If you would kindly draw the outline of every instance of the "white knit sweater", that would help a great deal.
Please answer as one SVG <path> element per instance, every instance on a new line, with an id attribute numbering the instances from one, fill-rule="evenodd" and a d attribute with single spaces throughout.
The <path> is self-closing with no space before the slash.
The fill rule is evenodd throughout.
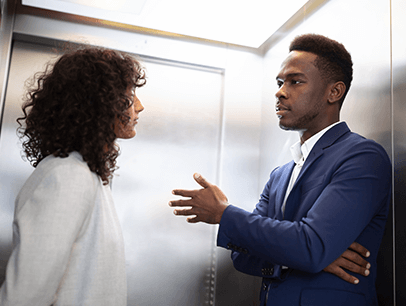
<path id="1" fill-rule="evenodd" d="M 33 306 L 102 305 L 112 305 L 117 306 L 126 305 L 127 297 L 123 236 L 112 198 L 109 186 L 104 186 L 97 175 L 91 172 L 79 153 L 73 152 L 66 158 L 47 157 L 40 163 L 26 182 L 16 199 L 13 229 L 13 239 L 14 249 L 7 265 L 6 279 L 0 291 L 0 306 L 18 306 L 28 305 Z"/>

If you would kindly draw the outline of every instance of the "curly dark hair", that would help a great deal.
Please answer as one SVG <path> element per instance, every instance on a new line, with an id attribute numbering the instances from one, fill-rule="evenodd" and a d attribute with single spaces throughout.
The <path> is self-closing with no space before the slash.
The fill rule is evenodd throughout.
<path id="1" fill-rule="evenodd" d="M 31 83 L 27 85 L 27 92 L 22 109 L 24 115 L 16 120 L 19 124 L 18 133 L 19 138 L 23 140 L 23 150 L 29 162 L 35 167 L 47 156 L 52 154 L 57 157 L 67 157 L 70 152 L 75 151 L 79 152 L 87 163 L 91 171 L 100 176 L 104 184 L 108 184 L 116 168 L 116 159 L 119 154 L 119 148 L 115 141 L 117 137 L 114 131 L 114 126 L 117 118 L 123 122 L 128 122 L 129 117 L 125 112 L 133 103 L 129 88 L 133 89 L 143 86 L 146 82 L 145 70 L 137 60 L 128 54 L 112 50 L 85 46 L 69 51 L 61 56 L 54 64 L 48 64 L 44 72 L 35 74 Z"/>
<path id="2" fill-rule="evenodd" d="M 304 35 L 298 36 L 290 43 L 289 51 L 303 51 L 310 52 L 318 56 L 314 64 L 317 67 L 321 74 L 328 82 L 335 82 L 340 81 L 344 82 L 346 89 L 344 94 L 340 102 L 340 108 L 350 88 L 353 77 L 352 61 L 351 56 L 342 44 L 336 41 L 321 35 L 313 34 L 306 34 Z"/>

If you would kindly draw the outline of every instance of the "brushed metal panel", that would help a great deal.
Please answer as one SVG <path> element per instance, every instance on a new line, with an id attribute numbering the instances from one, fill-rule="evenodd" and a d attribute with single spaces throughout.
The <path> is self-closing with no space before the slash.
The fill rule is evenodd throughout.
<path id="1" fill-rule="evenodd" d="M 14 8 L 13 1 L 9 0 L 10 1 L 2 1 L 1 4 L 0 31 L 0 133 L 1 131 L 1 125 L 4 114 L 4 105 L 6 94 L 8 79 L 12 41 L 12 33 L 14 21 Z M 6 264 L 9 254 L 9 231 L 5 230 L 3 224 L 8 224 L 8 222 L 10 217 L 8 213 L 0 215 L 0 284 L 4 281 Z M 3 193 L 4 188 L 0 181 L 0 194 Z"/>
<path id="2" fill-rule="evenodd" d="M 16 129 L 18 125 L 15 120 L 21 115 L 21 111 L 22 97 L 24 93 L 24 83 L 33 73 L 42 69 L 45 62 L 50 59 L 50 51 L 48 48 L 38 47 L 34 51 L 30 46 L 16 44 L 17 46 L 13 51 L 13 57 L 10 66 L 10 71 L 8 75 L 8 89 L 5 98 L 5 104 L 1 129 L 0 146 L 0 242 L 0 257 L 2 268 L 4 268 L 12 249 L 12 222 L 14 210 L 14 200 L 25 181 L 31 173 L 33 169 L 28 162 L 24 162 L 20 155 L 21 149 L 16 133 Z"/>
<path id="3" fill-rule="evenodd" d="M 1 117 L 4 106 L 4 103 L 7 86 L 7 79 L 9 70 L 12 42 L 13 27 L 14 27 L 15 12 L 16 0 L 6 0 L 1 2 L 0 32 L 0 97 L 0 126 L 1 124 Z"/>
<path id="4" fill-rule="evenodd" d="M 406 211 L 406 140 L 406 116 L 406 52 L 406 22 L 405 18 L 406 12 L 406 2 L 402 0 L 392 0 L 392 54 L 393 76 L 393 133 L 394 155 L 394 199 L 395 207 L 394 211 L 395 229 L 395 250 L 396 268 L 395 281 L 396 305 L 406 305 L 406 294 L 405 290 L 406 284 L 406 225 L 405 221 Z"/>
<path id="5" fill-rule="evenodd" d="M 229 52 L 227 64 L 225 71 L 224 116 L 224 131 L 221 149 L 222 153 L 220 172 L 220 186 L 231 204 L 242 208 L 251 211 L 258 199 L 259 147 L 261 124 L 260 126 L 262 94 L 262 57 L 244 52 Z M 222 248 L 216 248 L 217 256 L 216 305 L 232 305 L 237 306 L 258 305 L 260 279 L 241 273 L 234 268 L 230 257 L 230 251 Z"/>
<path id="6" fill-rule="evenodd" d="M 120 168 L 113 180 L 113 194 L 125 236 L 129 295 L 128 301 L 130 305 L 205 305 L 214 299 L 213 284 L 215 279 L 214 270 L 214 227 L 203 224 L 188 224 L 183 217 L 175 217 L 167 203 L 172 199 L 171 190 L 175 188 L 185 188 L 192 189 L 201 188 L 192 179 L 193 172 L 200 172 L 214 183 L 217 178 L 221 126 L 222 88 L 222 74 L 217 71 L 206 71 L 160 63 L 146 62 L 148 81 L 145 87 L 138 89 L 137 95 L 145 107 L 137 126 L 137 136 L 133 139 L 119 142 L 122 152 L 118 160 Z"/>

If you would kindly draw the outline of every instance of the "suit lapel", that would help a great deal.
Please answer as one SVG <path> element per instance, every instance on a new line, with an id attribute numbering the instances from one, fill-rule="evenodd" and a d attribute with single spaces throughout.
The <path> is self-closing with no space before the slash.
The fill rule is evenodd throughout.
<path id="1" fill-rule="evenodd" d="M 307 171 L 311 166 L 319 157 L 323 155 L 324 149 L 330 146 L 334 143 L 343 135 L 350 131 L 350 130 L 345 122 L 341 122 L 343 123 L 338 124 L 327 131 L 317 142 L 314 146 L 306 160 L 292 189 L 291 192 L 292 197 L 289 196 L 288 200 L 293 197 L 300 185 L 303 177 Z M 284 219 L 288 220 L 292 220 L 294 214 L 297 210 L 297 206 L 299 205 L 298 201 L 289 201 L 286 206 L 285 215 Z"/>
<path id="2" fill-rule="evenodd" d="M 293 160 L 287 164 L 281 169 L 282 173 L 280 177 L 280 184 L 277 185 L 281 188 L 277 188 L 276 193 L 275 209 L 276 209 L 275 215 L 276 219 L 281 220 L 283 220 L 283 217 L 281 209 L 285 196 L 288 185 L 290 180 L 291 174 L 295 165 L 294 161 Z"/>
<path id="3" fill-rule="evenodd" d="M 324 149 L 332 145 L 339 138 L 346 133 L 350 131 L 346 123 L 342 122 L 342 123 L 338 124 L 326 132 L 317 142 L 314 146 L 306 160 L 301 171 L 300 172 L 298 177 L 295 183 L 294 187 L 299 184 L 301 179 L 303 176 L 313 163 L 316 160 L 323 154 Z"/>

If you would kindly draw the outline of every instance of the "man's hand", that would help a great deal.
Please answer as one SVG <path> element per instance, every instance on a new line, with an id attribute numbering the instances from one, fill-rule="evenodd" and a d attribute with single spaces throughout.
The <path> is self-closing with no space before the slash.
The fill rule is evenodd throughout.
<path id="1" fill-rule="evenodd" d="M 184 199 L 172 201 L 169 202 L 169 206 L 176 207 L 192 207 L 185 209 L 174 209 L 174 215 L 182 215 L 186 216 L 195 215 L 195 217 L 187 218 L 187 222 L 193 223 L 202 222 L 213 224 L 219 224 L 224 211 L 228 205 L 227 198 L 218 187 L 208 182 L 199 174 L 195 173 L 194 178 L 197 183 L 203 187 L 203 189 L 195 190 L 188 190 L 176 189 L 172 191 L 173 194 L 185 197 L 189 197 L 191 199 L 184 200 Z"/>
<path id="2" fill-rule="evenodd" d="M 369 251 L 361 245 L 355 242 L 353 242 L 347 250 L 338 258 L 332 263 L 323 270 L 323 271 L 331 273 L 350 283 L 358 284 L 360 280 L 344 271 L 343 269 L 346 269 L 350 271 L 364 276 L 368 276 L 370 272 L 369 270 L 371 266 L 363 257 L 369 257 L 370 255 Z"/>

